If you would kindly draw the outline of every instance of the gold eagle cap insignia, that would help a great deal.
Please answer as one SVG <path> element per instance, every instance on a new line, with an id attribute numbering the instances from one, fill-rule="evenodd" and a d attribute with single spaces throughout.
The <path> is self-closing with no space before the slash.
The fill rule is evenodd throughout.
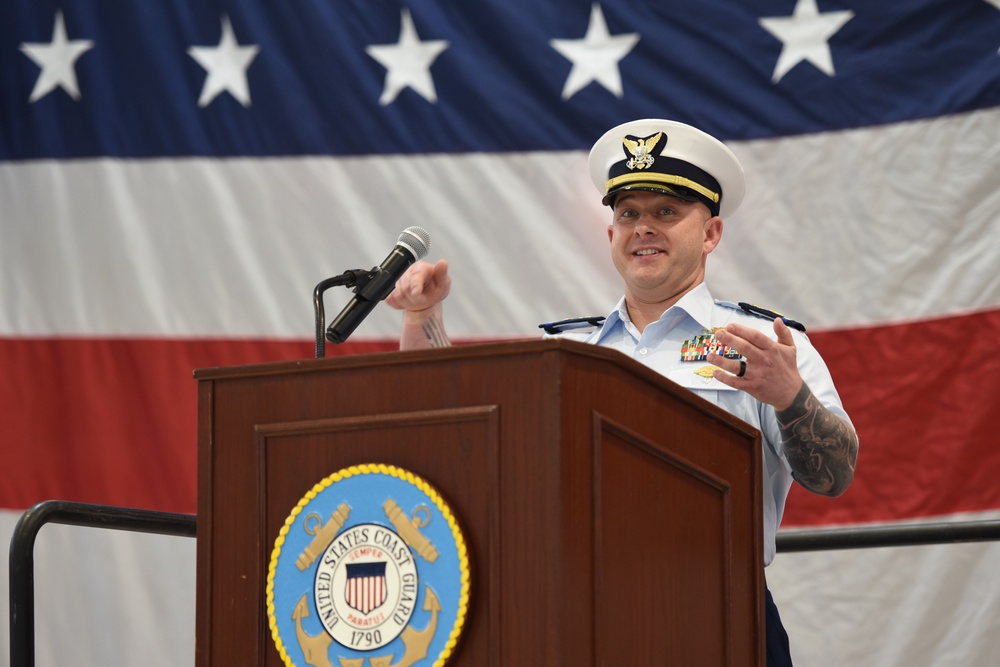
<path id="1" fill-rule="evenodd" d="M 660 140 L 662 136 L 663 132 L 660 132 L 647 138 L 631 139 L 627 137 L 622 137 L 623 144 L 632 157 L 626 162 L 626 166 L 630 169 L 642 169 L 650 167 L 653 163 L 655 158 L 651 152 Z"/>

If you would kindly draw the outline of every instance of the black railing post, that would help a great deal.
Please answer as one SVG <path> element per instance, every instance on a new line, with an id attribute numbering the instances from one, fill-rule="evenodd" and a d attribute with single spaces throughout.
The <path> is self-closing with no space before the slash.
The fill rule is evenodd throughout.
<path id="1" fill-rule="evenodd" d="M 21 516 L 12 535 L 9 559 L 10 667 L 34 667 L 34 569 L 33 548 L 38 531 L 47 523 L 54 523 L 188 537 L 196 537 L 196 516 L 190 515 L 53 500 L 39 503 L 30 508 Z"/>

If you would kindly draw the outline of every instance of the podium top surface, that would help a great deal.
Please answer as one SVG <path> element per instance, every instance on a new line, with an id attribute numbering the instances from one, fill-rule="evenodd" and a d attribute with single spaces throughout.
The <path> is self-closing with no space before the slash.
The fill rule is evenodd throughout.
<path id="1" fill-rule="evenodd" d="M 703 412 L 738 431 L 752 435 L 758 433 L 756 428 L 617 350 L 566 339 L 548 338 L 474 344 L 461 344 L 448 347 L 423 350 L 379 352 L 231 366 L 196 369 L 193 374 L 198 383 L 221 382 L 273 376 L 289 376 L 317 374 L 351 370 L 374 369 L 459 362 L 472 362 L 549 355 L 561 356 L 565 359 L 587 359 L 606 365 L 631 376 L 695 410 Z"/>

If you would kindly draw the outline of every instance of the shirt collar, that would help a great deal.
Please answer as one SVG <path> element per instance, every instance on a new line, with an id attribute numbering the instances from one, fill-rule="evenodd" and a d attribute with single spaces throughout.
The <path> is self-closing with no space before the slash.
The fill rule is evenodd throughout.
<path id="1" fill-rule="evenodd" d="M 712 329 L 712 318 L 715 302 L 705 282 L 702 282 L 682 297 L 668 312 L 672 309 L 682 310 L 704 329 L 708 330 Z"/>
<path id="2" fill-rule="evenodd" d="M 660 320 L 673 315 L 678 310 L 683 311 L 704 329 L 710 330 L 712 325 L 712 316 L 714 300 L 704 281 L 685 294 L 672 306 L 665 311 Z M 592 333 L 586 342 L 598 344 L 620 323 L 624 325 L 629 319 L 624 296 L 623 296 L 598 330 Z"/>

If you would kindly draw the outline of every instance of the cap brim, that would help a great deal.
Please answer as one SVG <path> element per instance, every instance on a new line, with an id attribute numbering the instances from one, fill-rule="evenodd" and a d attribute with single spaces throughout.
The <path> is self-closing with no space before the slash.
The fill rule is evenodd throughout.
<path id="1" fill-rule="evenodd" d="M 699 197 L 689 192 L 663 184 L 657 183 L 643 183 L 639 182 L 620 186 L 607 193 L 602 200 L 602 204 L 606 206 L 613 206 L 613 202 L 616 197 L 623 192 L 630 191 L 647 191 L 665 194 L 687 202 L 704 201 Z"/>

